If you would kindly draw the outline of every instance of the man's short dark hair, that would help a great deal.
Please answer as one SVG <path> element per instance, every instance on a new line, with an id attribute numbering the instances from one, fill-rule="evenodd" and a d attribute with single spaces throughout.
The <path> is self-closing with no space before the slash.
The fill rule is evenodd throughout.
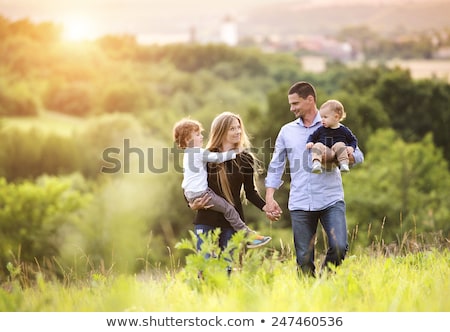
<path id="1" fill-rule="evenodd" d="M 314 86 L 308 82 L 300 81 L 301 82 L 297 82 L 291 86 L 288 93 L 289 95 L 293 94 L 297 94 L 302 98 L 306 99 L 309 95 L 313 96 L 315 102 L 316 100 L 316 92 Z"/>

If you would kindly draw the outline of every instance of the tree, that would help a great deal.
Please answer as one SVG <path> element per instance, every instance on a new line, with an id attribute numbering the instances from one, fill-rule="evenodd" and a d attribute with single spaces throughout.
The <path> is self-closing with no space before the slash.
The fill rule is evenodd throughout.
<path id="1" fill-rule="evenodd" d="M 450 85 L 445 82 L 437 80 L 426 80 L 414 81 L 408 71 L 397 68 L 381 75 L 374 88 L 373 95 L 377 99 L 382 103 L 384 109 L 388 115 L 391 122 L 391 127 L 399 132 L 402 138 L 409 142 L 418 141 L 429 132 L 433 133 L 436 144 L 444 149 L 444 154 L 449 161 L 450 153 L 450 143 L 448 125 L 450 118 L 449 114 L 450 96 Z"/>
<path id="2" fill-rule="evenodd" d="M 81 117 L 85 117 L 91 113 L 93 108 L 93 102 L 92 93 L 90 90 L 91 87 L 86 84 L 65 84 L 61 85 L 55 85 L 50 88 L 46 94 L 44 102 L 47 109 L 70 115 Z"/>
<path id="3" fill-rule="evenodd" d="M 421 141 L 414 143 L 405 143 L 393 129 L 378 130 L 367 142 L 367 152 L 364 163 L 360 167 L 353 169 L 349 177 L 344 177 L 345 194 L 350 222 L 350 228 L 359 227 L 359 233 L 363 238 L 371 226 L 371 232 L 369 241 L 383 233 L 383 237 L 387 242 L 394 241 L 405 233 L 412 231 L 422 233 L 443 231 L 446 237 L 450 230 L 448 223 L 450 212 L 448 208 L 448 199 L 450 192 L 450 175 L 447 169 L 447 163 L 443 157 L 442 151 L 433 144 L 433 139 L 431 134 L 426 135 Z M 384 225 L 384 231 L 380 228 Z"/>
<path id="4" fill-rule="evenodd" d="M 72 214 L 82 207 L 89 199 L 89 195 L 84 194 L 74 187 L 75 179 L 65 178 L 40 177 L 37 181 L 25 181 L 19 184 L 8 183 L 4 178 L 0 178 L 0 232 L 2 236 L 0 243 L 0 275 L 6 273 L 5 268 L 8 261 L 12 261 L 16 264 L 20 263 L 22 268 L 38 262 L 43 267 L 45 262 L 59 254 L 59 249 L 64 240 L 64 236 L 59 232 L 76 216 Z"/>

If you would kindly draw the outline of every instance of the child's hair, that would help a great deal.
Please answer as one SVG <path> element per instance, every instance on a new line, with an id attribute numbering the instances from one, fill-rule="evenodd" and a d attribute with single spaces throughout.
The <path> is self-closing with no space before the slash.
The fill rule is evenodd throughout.
<path id="1" fill-rule="evenodd" d="M 203 131 L 203 127 L 199 121 L 193 120 L 188 118 L 184 118 L 176 123 L 173 128 L 173 135 L 175 143 L 177 144 L 179 148 L 183 149 L 187 148 L 193 132 L 199 132 Z"/>
<path id="2" fill-rule="evenodd" d="M 344 107 L 340 101 L 331 99 L 333 100 L 328 100 L 324 103 L 322 105 L 319 109 L 323 109 L 327 108 L 331 111 L 339 115 L 339 121 L 343 121 L 346 117 L 346 113 Z"/>

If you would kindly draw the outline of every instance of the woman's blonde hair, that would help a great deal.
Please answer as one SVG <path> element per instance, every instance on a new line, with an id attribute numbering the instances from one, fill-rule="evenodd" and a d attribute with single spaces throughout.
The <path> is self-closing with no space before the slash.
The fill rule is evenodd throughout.
<path id="1" fill-rule="evenodd" d="M 232 148 L 237 149 L 244 149 L 247 153 L 241 154 L 241 158 L 247 158 L 249 163 L 252 165 L 256 175 L 259 165 L 258 160 L 251 152 L 252 146 L 248 135 L 245 129 L 243 121 L 238 114 L 227 112 L 223 112 L 214 119 L 212 123 L 208 141 L 206 147 L 209 151 L 221 152 L 223 142 L 234 119 L 238 120 L 241 130 L 241 134 L 240 141 Z M 224 163 L 217 164 L 218 170 L 216 174 L 218 178 L 218 183 L 222 192 L 229 203 L 234 205 L 231 191 Z M 234 159 L 233 162 L 237 162 Z"/>

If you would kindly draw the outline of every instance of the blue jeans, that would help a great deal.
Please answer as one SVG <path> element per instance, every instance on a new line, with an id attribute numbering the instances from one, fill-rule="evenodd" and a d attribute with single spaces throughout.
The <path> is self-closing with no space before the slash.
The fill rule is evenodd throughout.
<path id="1" fill-rule="evenodd" d="M 321 211 L 306 211 L 298 210 L 290 211 L 296 256 L 296 260 L 299 267 L 305 273 L 314 276 L 315 272 L 314 257 L 315 253 L 314 248 L 318 223 L 320 221 L 327 235 L 328 249 L 323 265 L 324 268 L 330 263 L 336 266 L 341 264 L 348 250 L 347 226 L 346 221 L 346 207 L 344 201 L 338 201 L 333 205 Z"/>
<path id="2" fill-rule="evenodd" d="M 198 224 L 194 225 L 194 233 L 196 234 L 197 238 L 197 251 L 200 251 L 203 241 L 200 236 L 200 234 L 208 234 L 208 233 L 213 231 L 217 228 L 216 226 L 204 225 L 203 225 Z M 227 246 L 228 242 L 234 234 L 235 232 L 236 231 L 232 228 L 223 228 L 222 226 L 221 231 L 219 237 L 219 246 L 223 251 L 226 246 Z"/>

